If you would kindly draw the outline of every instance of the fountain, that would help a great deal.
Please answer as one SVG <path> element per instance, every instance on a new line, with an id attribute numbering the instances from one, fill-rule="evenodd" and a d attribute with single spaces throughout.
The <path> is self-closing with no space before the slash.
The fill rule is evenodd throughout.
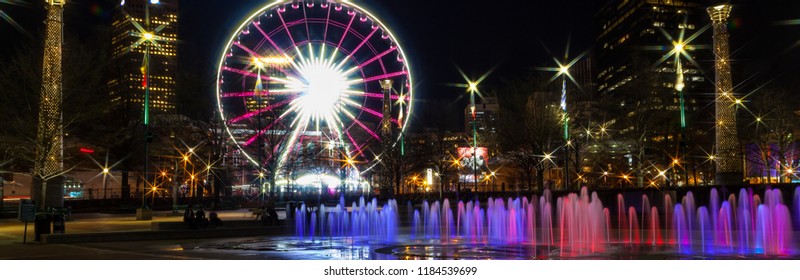
<path id="1" fill-rule="evenodd" d="M 612 210 L 604 206 L 596 191 L 590 194 L 585 186 L 579 193 L 572 193 L 554 198 L 548 190 L 541 197 L 488 198 L 485 202 L 474 200 L 451 203 L 448 199 L 406 204 L 407 224 L 403 224 L 398 214 L 402 212 L 394 199 L 380 205 L 376 199 L 366 202 L 362 199 L 345 208 L 343 198 L 337 206 L 309 208 L 301 206 L 295 214 L 295 237 L 302 240 L 329 239 L 337 238 L 347 244 L 369 244 L 380 247 L 376 251 L 399 256 L 424 256 L 436 258 L 504 258 L 606 258 L 612 255 L 658 254 L 667 258 L 684 256 L 776 258 L 791 257 L 798 253 L 793 237 L 799 209 L 800 187 L 795 189 L 793 208 L 784 204 L 780 189 L 767 189 L 762 196 L 749 189 L 741 189 L 736 196 L 733 192 L 723 202 L 717 189 L 710 189 L 707 205 L 698 205 L 691 190 L 674 202 L 670 194 L 663 195 L 663 205 L 650 205 L 651 197 L 642 194 L 641 204 L 627 202 L 622 194 L 616 196 L 616 208 Z"/>

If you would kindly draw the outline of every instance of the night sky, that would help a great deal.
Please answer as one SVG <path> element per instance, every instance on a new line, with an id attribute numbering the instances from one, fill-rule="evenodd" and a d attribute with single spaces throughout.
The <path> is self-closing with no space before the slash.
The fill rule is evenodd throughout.
<path id="1" fill-rule="evenodd" d="M 383 21 L 395 34 L 408 55 L 416 81 L 415 95 L 420 105 L 415 113 L 420 117 L 435 117 L 434 111 L 458 115 L 466 104 L 466 98 L 457 98 L 465 91 L 446 84 L 462 82 L 456 67 L 460 68 L 470 76 L 477 77 L 491 69 L 495 69 L 484 87 L 488 89 L 504 80 L 529 74 L 537 67 L 554 67 L 553 57 L 563 56 L 568 40 L 570 44 L 570 54 L 575 55 L 592 47 L 597 28 L 593 20 L 594 14 L 605 1 L 599 0 L 520 1 L 495 1 L 365 0 L 355 2 L 369 10 Z M 768 1 L 771 5 L 764 5 L 765 1 L 734 1 L 733 19 L 730 27 L 732 52 L 734 59 L 734 84 L 741 84 L 741 92 L 755 87 L 778 75 L 777 81 L 791 81 L 798 73 L 800 32 L 800 25 L 783 22 L 800 18 L 800 1 Z M 224 43 L 242 19 L 268 2 L 263 0 L 182 0 L 180 10 L 180 51 L 179 66 L 181 71 L 197 71 L 199 76 L 213 78 L 214 68 Z M 108 25 L 112 9 L 117 8 L 118 0 L 70 0 L 65 15 L 67 35 L 89 40 Z M 0 59 L 25 41 L 37 38 L 43 29 L 42 21 L 44 14 L 40 1 L 21 6 L 7 4 L 16 1 L 0 0 L 0 8 L 25 29 L 25 33 L 19 31 L 6 21 L 0 20 L 0 35 L 4 43 L 0 47 Z M 458 129 L 461 116 L 457 116 L 449 126 Z M 209 89 L 202 99 L 212 101 L 213 89 Z M 710 42 L 711 33 L 709 29 L 701 40 Z"/>

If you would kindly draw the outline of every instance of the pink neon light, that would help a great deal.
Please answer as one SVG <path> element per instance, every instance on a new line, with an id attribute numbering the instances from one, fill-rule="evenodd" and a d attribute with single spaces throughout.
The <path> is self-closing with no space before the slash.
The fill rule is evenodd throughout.
<path id="1" fill-rule="evenodd" d="M 231 124 L 236 123 L 242 120 L 251 118 L 252 117 L 263 112 L 271 110 L 276 107 L 284 105 L 292 101 L 291 99 L 286 99 L 266 107 L 258 110 L 254 112 L 247 113 L 241 116 L 232 119 L 227 123 Z"/>
<path id="2" fill-rule="evenodd" d="M 395 49 L 396 51 L 396 47 L 392 46 L 387 50 L 370 59 L 359 65 L 359 68 L 363 68 L 365 66 L 373 62 L 394 51 Z"/>
<path id="3" fill-rule="evenodd" d="M 380 137 L 374 132 L 361 122 L 354 118 L 350 118 L 363 129 L 376 139 L 380 141 Z"/>
<path id="4" fill-rule="evenodd" d="M 354 139 L 350 133 L 349 130 L 345 130 L 346 134 L 351 142 L 355 147 L 358 152 L 357 156 L 363 153 L 362 149 L 361 151 L 361 146 L 358 145 L 358 144 Z"/>
<path id="5" fill-rule="evenodd" d="M 383 94 L 379 93 L 364 93 L 362 94 L 358 94 L 360 95 L 372 98 L 377 98 L 381 99 L 383 98 Z M 390 95 L 391 99 L 393 100 L 397 100 L 399 99 L 399 95 Z M 411 99 L 407 96 L 403 98 L 406 100 L 404 101 L 408 101 Z"/>
<path id="6" fill-rule="evenodd" d="M 253 136 L 245 142 L 244 146 L 249 146 L 253 142 L 259 137 L 262 135 L 273 126 L 285 117 L 287 115 L 282 115 L 273 122 L 268 126 L 260 130 L 259 131 L 256 135 Z"/>
<path id="7" fill-rule="evenodd" d="M 285 55 L 281 48 L 279 48 L 275 42 L 266 34 L 260 26 L 255 26 L 256 29 L 263 35 L 265 39 L 267 39 L 276 50 L 281 51 L 281 53 Z"/>
<path id="8" fill-rule="evenodd" d="M 407 71 L 399 71 L 397 72 L 389 73 L 377 76 L 375 76 L 368 78 L 365 79 L 364 82 L 368 82 L 378 80 L 385 79 L 389 78 L 403 75 L 407 74 Z"/>
<path id="9" fill-rule="evenodd" d="M 351 54 L 355 54 L 371 37 L 371 36 L 377 32 L 377 29 L 374 29 L 369 35 L 365 37 L 359 45 L 352 51 L 351 50 Z"/>
<path id="10" fill-rule="evenodd" d="M 257 74 L 253 73 L 249 71 L 235 68 L 227 67 L 229 66 L 225 66 L 224 65 L 223 70 L 231 72 L 236 73 L 247 76 L 257 78 Z"/>
<path id="11" fill-rule="evenodd" d="M 337 45 L 337 49 L 341 48 L 341 45 L 343 41 L 347 36 L 348 33 L 355 18 L 355 15 L 353 14 L 345 30 L 345 31 L 340 39 L 340 41 Z M 349 12 L 348 13 L 349 15 Z"/>
<path id="12" fill-rule="evenodd" d="M 373 115 L 379 118 L 382 118 L 382 113 L 380 113 L 376 111 L 369 108 L 363 107 L 361 107 L 363 111 L 364 111 Z M 398 119 L 391 118 L 390 121 L 396 124 L 399 124 L 397 120 Z"/>
<path id="13" fill-rule="evenodd" d="M 239 42 L 234 42 L 233 44 L 243 50 L 250 54 L 250 55 L 255 57 L 259 57 L 261 56 L 248 48 L 244 46 Z"/>
<path id="14" fill-rule="evenodd" d="M 224 98 L 239 97 L 248 97 L 255 96 L 255 92 L 251 91 L 247 92 L 238 92 L 224 93 L 220 96 Z"/>
<path id="15" fill-rule="evenodd" d="M 289 38 L 292 43 L 292 46 L 297 46 L 297 45 L 294 40 L 289 29 L 288 28 L 285 21 L 280 13 L 278 15 L 280 20 L 283 25 L 283 26 L 286 31 Z"/>

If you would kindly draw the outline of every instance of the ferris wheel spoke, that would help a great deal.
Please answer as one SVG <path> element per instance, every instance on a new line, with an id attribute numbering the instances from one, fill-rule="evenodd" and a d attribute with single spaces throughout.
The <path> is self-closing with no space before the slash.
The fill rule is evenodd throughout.
<path id="1" fill-rule="evenodd" d="M 301 61 L 304 60 L 304 59 L 298 48 L 298 45 L 294 39 L 289 28 L 284 19 L 282 16 L 282 13 L 278 12 L 278 16 L 290 40 L 291 44 L 295 48 L 297 56 L 299 57 Z"/>
<path id="2" fill-rule="evenodd" d="M 362 154 L 363 154 L 362 145 L 359 145 L 352 135 L 351 135 L 349 131 L 345 131 L 345 133 L 350 141 L 356 149 L 357 153 L 356 155 L 352 155 L 351 157 L 356 157 Z"/>
<path id="3" fill-rule="evenodd" d="M 255 78 L 259 78 L 259 74 L 246 70 L 225 66 L 222 68 L 225 72 L 226 71 L 243 75 Z M 268 76 L 261 76 L 263 80 L 264 78 L 262 77 L 267 77 L 267 81 L 268 80 Z"/>
<path id="4" fill-rule="evenodd" d="M 327 8 L 328 9 L 325 22 L 325 26 L 323 34 L 323 42 L 325 42 L 327 41 L 327 37 L 328 29 L 330 22 L 330 17 L 332 8 L 329 4 Z M 323 8 L 325 8 L 324 6 Z"/>
<path id="5" fill-rule="evenodd" d="M 397 49 L 397 48 L 393 46 L 391 47 L 385 51 L 360 64 L 357 66 L 360 68 L 362 68 L 379 59 L 380 59 L 386 55 L 393 52 Z"/>
<path id="6" fill-rule="evenodd" d="M 356 15 L 357 14 L 353 13 L 349 22 L 337 45 L 336 49 L 340 49 L 343 42 L 350 30 L 353 22 L 356 17 Z"/>
<path id="7" fill-rule="evenodd" d="M 282 106 L 291 102 L 293 100 L 289 99 L 286 99 L 263 108 L 261 108 L 253 112 L 250 112 L 237 117 L 231 119 L 228 123 L 229 124 L 234 124 L 246 119 L 248 119 L 260 114 L 271 110 L 279 106 Z"/>
<path id="8" fill-rule="evenodd" d="M 354 116 L 349 112 L 345 110 L 343 110 L 344 114 L 355 123 L 374 138 L 380 141 L 380 137 L 373 131 L 369 128 L 362 122 L 360 121 Z"/>
<path id="9" fill-rule="evenodd" d="M 369 82 L 379 80 L 391 78 L 393 77 L 400 76 L 408 74 L 408 72 L 404 70 L 403 71 L 399 71 L 376 76 L 369 77 L 364 79 L 363 81 L 365 82 Z"/>
<path id="10" fill-rule="evenodd" d="M 280 48 L 268 34 L 258 25 L 254 25 L 256 24 L 252 25 L 257 29 L 262 36 L 272 45 L 274 49 L 280 52 L 284 57 L 288 57 L 288 55 L 284 52 L 282 48 Z"/>
<path id="11" fill-rule="evenodd" d="M 362 96 L 372 98 L 383 99 L 384 95 L 381 93 L 376 93 L 358 92 L 354 92 L 350 94 L 356 96 Z M 393 100 L 398 100 L 400 99 L 400 95 L 392 94 L 391 93 L 390 98 Z M 407 102 L 408 101 L 408 97 L 406 96 L 402 98 Z"/>
<path id="12" fill-rule="evenodd" d="M 285 116 L 281 115 L 283 116 L 280 116 L 274 121 L 264 128 L 259 130 L 255 135 L 251 137 L 245 142 L 244 146 L 248 146 L 251 144 L 267 131 L 272 128 L 275 124 L 279 123 Z"/>
<path id="13" fill-rule="evenodd" d="M 355 54 L 356 52 L 360 50 L 360 49 L 379 29 L 380 28 L 375 28 L 368 34 L 370 35 L 365 36 L 363 40 L 361 41 L 359 45 L 350 52 L 350 56 L 356 55 Z"/>

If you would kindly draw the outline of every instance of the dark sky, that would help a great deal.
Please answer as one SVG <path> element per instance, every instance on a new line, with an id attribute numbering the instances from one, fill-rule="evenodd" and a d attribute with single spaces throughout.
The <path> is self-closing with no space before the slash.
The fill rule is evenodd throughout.
<path id="1" fill-rule="evenodd" d="M 518 1 L 435 0 L 364 0 L 355 2 L 371 11 L 395 33 L 410 60 L 416 83 L 415 94 L 425 111 L 447 111 L 431 109 L 455 103 L 453 115 L 464 109 L 465 99 L 454 101 L 464 90 L 445 85 L 462 81 L 456 69 L 457 66 L 474 78 L 493 68 L 497 68 L 487 81 L 486 87 L 498 84 L 499 80 L 529 73 L 537 67 L 554 66 L 551 57 L 563 55 L 567 42 L 571 42 L 570 54 L 579 53 L 593 46 L 596 27 L 593 20 L 594 13 L 605 1 L 599 0 Z M 800 40 L 800 25 L 783 25 L 782 21 L 800 18 L 800 1 L 768 1 L 744 0 L 735 2 L 734 14 L 731 26 L 732 50 L 741 67 L 733 72 L 742 78 L 737 84 L 746 77 L 755 77 L 747 82 L 755 86 L 777 73 L 785 76 L 796 75 L 800 52 L 794 44 Z M 262 0 L 182 0 L 180 10 L 181 70 L 213 73 L 222 47 L 229 35 L 242 19 L 269 1 Z M 95 32 L 107 23 L 112 9 L 116 8 L 118 0 L 70 0 L 65 14 L 67 35 L 90 39 Z M 25 7 L 7 4 L 18 1 L 0 0 L 0 8 L 17 21 L 30 34 L 35 37 L 41 32 L 44 13 L 40 1 L 33 1 Z M 28 40 L 25 34 L 15 29 L 6 21 L 0 20 L 0 35 L 4 43 L 0 45 L 0 59 L 23 41 Z M 417 116 L 426 116 L 425 112 L 417 111 Z M 710 30 L 704 36 L 712 36 Z"/>

